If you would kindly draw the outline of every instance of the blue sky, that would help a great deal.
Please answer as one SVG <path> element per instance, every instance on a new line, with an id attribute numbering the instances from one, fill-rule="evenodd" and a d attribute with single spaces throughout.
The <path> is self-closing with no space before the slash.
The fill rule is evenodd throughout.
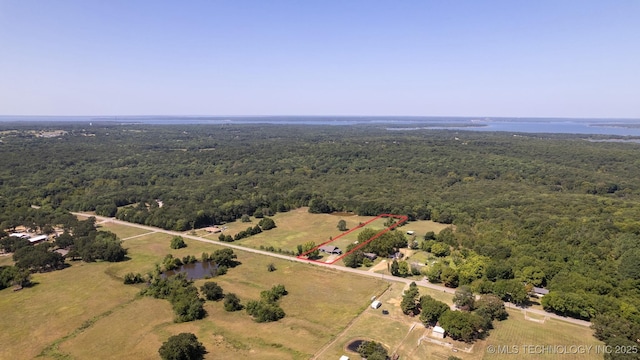
<path id="1" fill-rule="evenodd" d="M 640 1 L 565 0 L 561 1 L 374 1 L 282 1 L 276 0 L 184 1 L 0 0 L 0 115 L 382 115 L 461 116 L 581 117 L 640 118 Z"/>

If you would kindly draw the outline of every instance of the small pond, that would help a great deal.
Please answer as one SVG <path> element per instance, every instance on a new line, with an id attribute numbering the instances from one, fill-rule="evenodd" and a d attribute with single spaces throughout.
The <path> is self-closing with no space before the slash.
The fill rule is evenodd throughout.
<path id="1" fill-rule="evenodd" d="M 195 263 L 187 264 L 183 265 L 178 268 L 174 270 L 170 270 L 163 273 L 163 277 L 167 277 L 175 275 L 181 273 L 185 273 L 188 280 L 194 280 L 201 279 L 207 277 L 212 276 L 212 270 L 214 273 L 216 269 L 217 271 L 218 265 L 211 262 L 197 262 Z"/>
<path id="2" fill-rule="evenodd" d="M 347 345 L 347 349 L 350 351 L 355 352 L 357 353 L 358 347 L 366 340 L 359 339 L 351 342 Z"/>

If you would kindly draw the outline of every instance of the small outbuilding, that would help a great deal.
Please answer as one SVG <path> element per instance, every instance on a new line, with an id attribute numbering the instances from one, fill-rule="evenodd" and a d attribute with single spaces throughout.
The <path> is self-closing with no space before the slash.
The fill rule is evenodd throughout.
<path id="1" fill-rule="evenodd" d="M 215 233 L 222 232 L 222 229 L 216 226 L 212 226 L 204 228 L 204 230 L 210 233 Z"/>
<path id="2" fill-rule="evenodd" d="M 341 360 L 349 360 L 349 357 L 345 355 L 343 355 L 338 359 Z"/>
<path id="3" fill-rule="evenodd" d="M 445 331 L 442 327 L 438 326 L 435 326 L 432 330 L 432 337 L 437 338 L 444 338 L 445 336 Z"/>
<path id="4" fill-rule="evenodd" d="M 379 309 L 377 308 L 381 307 L 382 303 L 380 301 L 376 300 L 371 303 L 371 308 L 374 309 Z"/>
<path id="5" fill-rule="evenodd" d="M 534 287 L 531 294 L 532 295 L 537 297 L 540 298 L 549 293 L 549 290 L 539 287 Z"/>
<path id="6" fill-rule="evenodd" d="M 66 249 L 57 249 L 55 250 L 54 251 L 54 252 L 59 254 L 63 257 L 66 257 L 68 254 L 70 250 Z"/>
<path id="7" fill-rule="evenodd" d="M 32 244 L 37 244 L 41 242 L 45 241 L 49 238 L 48 237 L 47 235 L 39 235 L 29 238 L 28 241 Z"/>

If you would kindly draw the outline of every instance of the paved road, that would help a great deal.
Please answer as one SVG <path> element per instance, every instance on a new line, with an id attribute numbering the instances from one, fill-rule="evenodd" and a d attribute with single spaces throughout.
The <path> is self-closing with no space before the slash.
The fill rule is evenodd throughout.
<path id="1" fill-rule="evenodd" d="M 409 284 L 414 281 L 419 286 L 454 294 L 456 289 L 449 288 L 431 283 L 424 279 L 419 281 L 380 274 L 368 271 L 341 266 L 309 261 L 290 256 L 241 246 L 230 243 L 218 241 L 174 231 L 133 223 L 112 218 L 77 212 L 72 212 L 73 215 L 86 217 L 93 216 L 100 222 L 110 222 L 116 224 L 144 229 L 153 232 L 158 232 L 190 239 L 198 241 L 210 243 L 234 249 L 277 258 L 295 262 L 305 263 L 311 266 L 318 266 L 359 275 L 379 278 L 383 280 L 398 282 Z M 528 313 L 535 314 L 558 320 L 589 327 L 591 323 L 587 321 L 561 316 L 541 310 L 529 308 L 518 307 L 510 303 L 505 303 L 506 307 L 512 310 L 520 310 Z"/>

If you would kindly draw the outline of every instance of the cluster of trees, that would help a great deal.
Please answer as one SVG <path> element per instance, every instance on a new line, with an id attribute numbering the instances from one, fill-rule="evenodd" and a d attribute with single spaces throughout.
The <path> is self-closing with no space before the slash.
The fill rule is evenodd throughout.
<path id="1" fill-rule="evenodd" d="M 529 293 L 534 286 L 540 286 L 539 275 L 532 267 L 525 267 L 522 271 L 515 273 L 510 265 L 502 258 L 493 260 L 490 256 L 481 255 L 472 250 L 459 246 L 458 237 L 451 228 L 446 228 L 436 235 L 432 232 L 427 233 L 420 244 L 420 248 L 435 255 L 439 260 L 427 267 L 423 271 L 428 280 L 433 283 L 442 283 L 448 287 L 469 286 L 476 292 L 482 294 L 492 294 L 496 295 L 505 301 L 509 301 L 520 305 L 525 304 L 528 300 Z M 504 254 L 510 254 L 510 249 L 499 250 Z"/>
<path id="2" fill-rule="evenodd" d="M 377 235 L 379 231 L 367 228 L 358 233 L 357 243 L 348 244 L 346 251 L 347 253 L 356 248 L 357 249 L 344 257 L 343 261 L 346 266 L 355 268 L 361 266 L 367 260 L 363 253 L 373 253 L 381 257 L 387 257 L 396 253 L 401 248 L 405 248 L 409 245 L 405 236 L 401 231 L 393 230 L 384 233 L 364 245 L 361 245 Z"/>
<path id="3" fill-rule="evenodd" d="M 121 261 L 126 258 L 127 250 L 122 247 L 122 243 L 115 234 L 107 231 L 98 231 L 93 217 L 83 221 L 56 213 L 52 213 L 45 210 L 33 209 L 25 213 L 30 215 L 10 223 L 14 228 L 22 223 L 31 224 L 31 229 L 38 231 L 46 230 L 54 233 L 53 225 L 45 222 L 50 221 L 64 221 L 60 224 L 55 224 L 63 227 L 64 231 L 54 242 L 45 242 L 33 245 L 27 240 L 17 237 L 9 236 L 4 230 L 0 234 L 0 250 L 12 253 L 16 268 L 9 267 L 5 269 L 3 287 L 7 287 L 9 283 L 25 287 L 29 282 L 29 277 L 24 275 L 30 272 L 44 272 L 63 269 L 66 265 L 63 255 L 53 250 L 60 249 L 65 249 L 69 250 L 68 256 L 72 259 L 79 258 L 87 262 L 101 260 L 113 262 Z"/>
<path id="4" fill-rule="evenodd" d="M 284 286 L 280 284 L 274 286 L 269 290 L 262 291 L 260 295 L 260 300 L 252 300 L 247 302 L 246 309 L 247 313 L 253 317 L 254 321 L 259 322 L 273 322 L 285 317 L 285 313 L 279 305 L 278 300 L 289 293 L 287 291 Z"/>
<path id="5" fill-rule="evenodd" d="M 168 277 L 163 277 L 157 272 L 152 278 L 148 287 L 142 290 L 142 294 L 148 296 L 161 299 L 167 299 L 171 304 L 176 317 L 174 322 L 186 322 L 204 318 L 206 314 L 203 306 L 204 300 L 200 298 L 197 288 L 194 286 L 192 281 L 187 280 L 186 275 L 183 273 Z"/>
<path id="6" fill-rule="evenodd" d="M 296 249 L 297 251 L 296 256 L 299 256 L 303 254 L 306 254 L 307 258 L 312 260 L 316 260 L 320 257 L 320 253 L 319 249 L 314 249 L 316 248 L 316 244 L 312 241 L 308 241 L 303 244 L 298 244 Z"/>
<path id="7" fill-rule="evenodd" d="M 200 288 L 201 293 L 202 293 L 206 300 L 213 301 L 219 301 L 224 299 L 223 304 L 225 311 L 231 312 L 238 311 L 244 309 L 244 307 L 241 302 L 237 295 L 233 293 L 229 293 L 225 294 L 221 286 L 214 282 L 208 281 L 203 284 Z"/>
<path id="8" fill-rule="evenodd" d="M 183 272 L 170 276 L 165 276 L 161 271 L 173 270 L 184 263 L 195 263 L 198 259 L 194 256 L 188 255 L 181 260 L 168 253 L 164 258 L 162 267 L 158 265 L 154 274 L 150 274 L 149 286 L 142 290 L 142 294 L 162 299 L 167 299 L 172 305 L 176 317 L 175 322 L 186 322 L 203 318 L 206 314 L 203 305 L 204 301 L 192 281 L 188 280 Z M 200 258 L 204 262 L 209 262 L 213 264 L 212 276 L 220 276 L 225 274 L 228 268 L 232 268 L 241 264 L 237 260 L 237 255 L 230 249 L 218 249 L 212 253 L 203 253 Z M 235 311 L 242 308 L 240 302 L 234 294 L 224 295 L 221 288 L 214 282 L 208 282 L 199 289 L 207 300 L 218 300 L 225 297 L 225 308 L 229 311 Z M 125 283 L 135 283 L 144 278 L 138 274 L 131 273 L 125 276 Z"/>
<path id="9" fill-rule="evenodd" d="M 45 242 L 34 246 L 24 246 L 17 249 L 13 255 L 16 268 L 25 269 L 32 272 L 43 272 L 57 270 L 64 268 L 65 264 L 64 258 L 61 254 L 51 251 L 53 244 Z"/>
<path id="10" fill-rule="evenodd" d="M 364 341 L 358 346 L 357 350 L 358 354 L 364 359 L 371 360 L 386 360 L 389 358 L 387 349 L 379 342 L 371 341 Z"/>
<path id="11" fill-rule="evenodd" d="M 478 338 L 481 334 L 486 335 L 489 330 L 493 328 L 493 320 L 501 321 L 508 317 L 503 301 L 497 296 L 489 294 L 483 295 L 476 301 L 474 294 L 469 287 L 464 286 L 456 290 L 453 301 L 458 310 L 452 311 L 448 305 L 427 295 L 420 297 L 417 285 L 413 282 L 403 296 L 401 307 L 403 313 L 413 316 L 419 314 L 422 322 L 427 326 L 433 326 L 439 324 L 453 339 L 471 342 Z"/>
<path id="12" fill-rule="evenodd" d="M 0 266 L 0 290 L 4 289 L 11 286 L 16 286 L 20 288 L 30 285 L 30 272 L 26 270 L 13 266 Z"/>
<path id="13" fill-rule="evenodd" d="M 68 220 L 67 210 L 95 210 L 125 220 L 181 231 L 235 220 L 247 214 L 273 214 L 308 205 L 311 212 L 346 211 L 368 216 L 383 213 L 407 214 L 412 219 L 428 219 L 456 225 L 453 237 L 424 245 L 442 259 L 441 268 L 428 276 L 449 286 L 470 284 L 475 290 L 518 297 L 517 282 L 543 286 L 551 291 L 545 305 L 548 310 L 568 315 L 594 319 L 602 315 L 618 315 L 625 321 L 640 323 L 640 295 L 637 290 L 640 279 L 638 243 L 640 239 L 640 168 L 636 144 L 586 141 L 572 135 L 522 135 L 431 131 L 393 132 L 371 127 L 324 127 L 231 125 L 227 126 L 93 126 L 89 138 L 83 129 L 65 124 L 66 135 L 62 140 L 19 136 L 3 138 L 0 174 L 0 229 L 12 229 L 21 224 L 45 233 L 52 230 L 46 224 L 65 224 Z M 31 205 L 43 207 L 39 214 Z M 468 258 L 463 249 L 475 255 Z"/>

